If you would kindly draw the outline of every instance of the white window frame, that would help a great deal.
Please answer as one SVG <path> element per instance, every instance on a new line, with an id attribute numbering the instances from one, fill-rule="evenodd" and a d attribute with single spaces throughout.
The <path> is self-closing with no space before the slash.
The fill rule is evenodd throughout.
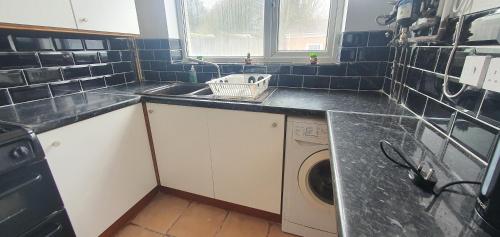
<path id="1" fill-rule="evenodd" d="M 264 19 L 264 40 L 263 44 L 264 56 L 252 56 L 252 62 L 257 63 L 309 63 L 308 51 L 278 51 L 278 44 L 279 14 L 279 6 L 280 0 L 265 0 Z M 315 51 L 318 55 L 318 59 L 320 63 L 340 63 L 340 43 L 342 36 L 344 17 L 345 12 L 346 0 L 330 0 L 330 13 L 326 43 L 326 48 L 322 51 Z M 184 0 L 176 0 L 177 14 L 179 29 L 179 34 L 183 47 L 183 57 L 187 58 L 189 53 L 187 31 L 188 24 L 186 24 L 186 12 Z M 204 60 L 219 63 L 234 63 L 243 62 L 246 55 L 240 57 L 230 56 L 221 56 L 215 57 L 203 56 Z"/>

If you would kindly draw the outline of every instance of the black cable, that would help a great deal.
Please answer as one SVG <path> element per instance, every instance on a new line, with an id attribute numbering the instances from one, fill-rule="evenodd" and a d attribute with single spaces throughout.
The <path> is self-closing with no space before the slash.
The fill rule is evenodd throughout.
<path id="1" fill-rule="evenodd" d="M 474 184 L 478 185 L 482 183 L 481 182 L 475 181 L 453 181 L 455 182 L 451 182 L 444 185 L 435 192 L 433 193 L 437 196 L 439 196 L 447 187 L 459 184 Z"/>
<path id="2" fill-rule="evenodd" d="M 380 144 L 380 147 L 385 156 L 394 163 L 401 167 L 412 170 L 417 174 L 419 174 L 420 173 L 415 165 L 411 163 L 404 153 L 398 148 L 394 146 L 389 142 L 385 140 L 381 140 L 379 144 Z M 402 160 L 407 164 L 403 164 L 393 159 L 386 151 L 384 147 L 384 143 L 385 144 L 388 146 L 399 155 Z"/>
<path id="3" fill-rule="evenodd" d="M 416 167 L 413 165 L 400 149 L 396 147 L 389 142 L 385 140 L 381 140 L 379 144 L 382 151 L 386 158 L 388 159 L 397 165 L 406 169 L 414 171 L 416 175 L 420 176 L 418 177 L 423 177 Z M 436 191 L 432 191 L 432 192 L 436 197 L 440 195 L 447 187 L 459 184 L 477 184 L 475 185 L 481 184 L 481 182 L 475 181 L 454 181 L 448 183 L 444 185 Z M 385 144 L 390 147 L 393 151 L 395 151 L 406 164 L 404 164 L 394 159 L 387 153 L 385 149 L 384 144 Z M 432 190 L 432 188 L 437 181 L 435 178 L 432 187 L 431 185 L 429 190 Z"/>

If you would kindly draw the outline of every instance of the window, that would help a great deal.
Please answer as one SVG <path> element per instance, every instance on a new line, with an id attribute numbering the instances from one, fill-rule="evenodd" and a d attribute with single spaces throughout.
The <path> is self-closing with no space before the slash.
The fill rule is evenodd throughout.
<path id="1" fill-rule="evenodd" d="M 255 62 L 306 62 L 308 53 L 317 52 L 321 62 L 334 62 L 338 55 L 337 43 L 341 29 L 343 6 L 344 0 L 177 0 L 178 11 L 180 18 L 179 25 L 181 30 L 181 34 L 186 46 L 185 56 L 190 57 L 202 56 L 207 59 L 218 62 L 227 62 L 241 59 L 250 53 Z"/>

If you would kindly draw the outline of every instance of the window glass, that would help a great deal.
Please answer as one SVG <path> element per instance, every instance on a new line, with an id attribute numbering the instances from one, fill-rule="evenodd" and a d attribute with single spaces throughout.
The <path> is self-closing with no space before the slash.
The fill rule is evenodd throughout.
<path id="1" fill-rule="evenodd" d="M 186 29 L 189 51 L 189 56 L 245 56 L 248 52 L 253 56 L 264 56 L 264 0 L 185 0 L 186 18 Z"/>
<path id="2" fill-rule="evenodd" d="M 330 7 L 330 0 L 281 0 L 279 10 L 278 51 L 321 51 L 326 50 L 326 46 L 328 31 L 328 26 Z"/>

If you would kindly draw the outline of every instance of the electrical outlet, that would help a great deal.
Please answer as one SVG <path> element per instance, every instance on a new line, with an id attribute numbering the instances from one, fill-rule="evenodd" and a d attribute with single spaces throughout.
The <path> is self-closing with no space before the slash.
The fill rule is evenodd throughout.
<path id="1" fill-rule="evenodd" d="M 467 56 L 465 61 L 459 82 L 465 84 L 473 86 L 480 88 L 482 87 L 491 58 L 491 56 Z"/>
<path id="2" fill-rule="evenodd" d="M 500 92 L 500 58 L 492 58 L 490 62 L 489 66 L 483 86 L 484 89 L 497 92 Z"/>

